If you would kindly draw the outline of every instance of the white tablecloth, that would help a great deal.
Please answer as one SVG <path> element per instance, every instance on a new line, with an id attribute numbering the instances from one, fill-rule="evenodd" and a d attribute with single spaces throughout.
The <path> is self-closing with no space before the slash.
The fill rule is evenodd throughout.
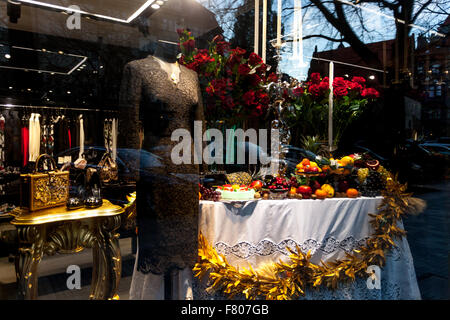
<path id="1" fill-rule="evenodd" d="M 254 269 L 266 262 L 288 260 L 288 246 L 294 249 L 298 245 L 304 253 L 311 249 L 313 263 L 343 258 L 355 248 L 365 243 L 372 233 L 368 213 L 376 213 L 376 209 L 381 200 L 380 198 L 360 198 L 356 199 L 338 198 L 319 200 L 266 200 L 223 202 L 201 201 L 200 207 L 199 228 L 208 241 L 235 266 L 248 267 L 249 262 Z M 349 285 L 340 285 L 339 289 L 334 291 L 325 289 L 307 293 L 305 299 L 421 299 L 415 274 L 412 258 L 407 240 L 403 238 L 387 257 L 386 264 L 381 273 L 381 289 L 368 289 L 366 283 L 367 279 L 360 279 Z M 208 295 L 204 295 L 202 299 L 208 299 Z"/>

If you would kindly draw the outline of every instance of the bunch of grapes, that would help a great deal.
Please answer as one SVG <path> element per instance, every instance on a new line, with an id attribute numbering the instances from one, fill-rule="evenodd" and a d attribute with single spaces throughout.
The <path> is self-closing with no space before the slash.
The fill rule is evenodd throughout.
<path id="1" fill-rule="evenodd" d="M 199 186 L 201 195 L 202 196 L 202 200 L 219 201 L 220 199 L 220 193 L 212 188 L 208 188 L 203 185 L 200 184 Z"/>
<path id="2" fill-rule="evenodd" d="M 368 175 L 365 182 L 360 190 L 363 196 L 372 197 L 380 196 L 381 194 L 381 190 L 385 189 L 385 184 L 382 177 L 380 173 L 375 171 L 371 170 Z"/>
<path id="3" fill-rule="evenodd" d="M 367 168 L 359 168 L 357 172 L 358 179 L 361 184 L 364 182 L 369 174 L 369 169 Z"/>
<path id="4" fill-rule="evenodd" d="M 289 183 L 290 187 L 298 188 L 299 186 L 299 184 L 296 177 L 295 176 L 291 176 L 291 179 L 290 177 Z"/>

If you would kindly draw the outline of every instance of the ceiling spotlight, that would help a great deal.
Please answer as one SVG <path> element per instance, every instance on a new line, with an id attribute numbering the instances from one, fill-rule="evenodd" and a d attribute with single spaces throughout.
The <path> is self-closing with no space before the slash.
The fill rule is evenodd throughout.
<path id="1" fill-rule="evenodd" d="M 10 86 L 9 89 L 12 90 L 14 88 Z"/>
<path id="2" fill-rule="evenodd" d="M 369 79 L 374 80 L 375 78 L 375 76 L 374 75 L 370 75 L 369 78 Z"/>
<path id="3" fill-rule="evenodd" d="M 27 91 L 31 92 L 31 89 L 29 88 L 28 87 Z"/>
<path id="4" fill-rule="evenodd" d="M 10 59 L 11 57 L 11 55 L 10 54 L 6 54 L 4 55 L 6 59 Z"/>
<path id="5" fill-rule="evenodd" d="M 71 94 L 71 92 L 69 91 L 67 91 L 67 94 Z"/>
<path id="6" fill-rule="evenodd" d="M 165 3 L 163 2 L 165 1 L 160 0 L 156 1 L 156 4 L 160 6 L 161 6 Z"/>
<path id="7" fill-rule="evenodd" d="M 53 91 L 51 90 L 49 90 L 49 93 L 53 93 Z"/>
<path id="8" fill-rule="evenodd" d="M 155 3 L 156 4 L 152 4 L 151 7 L 152 8 L 156 10 L 160 8 L 160 5 L 159 5 Z"/>

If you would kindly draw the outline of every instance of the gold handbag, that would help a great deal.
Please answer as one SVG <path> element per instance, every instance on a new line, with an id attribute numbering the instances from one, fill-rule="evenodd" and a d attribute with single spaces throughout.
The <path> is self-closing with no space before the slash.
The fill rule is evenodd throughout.
<path id="1" fill-rule="evenodd" d="M 51 156 L 44 154 L 39 156 L 36 162 L 34 172 L 30 174 L 21 174 L 20 193 L 20 207 L 28 210 L 33 211 L 65 205 L 69 195 L 69 171 L 58 171 L 55 160 Z M 51 171 L 43 172 L 38 171 L 39 162 L 43 159 L 49 159 L 52 165 Z"/>
<path id="2" fill-rule="evenodd" d="M 102 184 L 107 184 L 114 183 L 118 181 L 118 167 L 116 163 L 112 158 L 110 153 L 106 152 L 103 156 L 101 160 L 98 165 L 99 169 L 99 173 L 100 179 Z"/>

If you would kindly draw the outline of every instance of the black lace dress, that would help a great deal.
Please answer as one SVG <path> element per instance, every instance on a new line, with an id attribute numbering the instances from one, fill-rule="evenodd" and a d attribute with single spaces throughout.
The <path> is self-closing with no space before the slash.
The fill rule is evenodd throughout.
<path id="1" fill-rule="evenodd" d="M 198 253 L 198 195 L 199 191 L 198 184 L 199 166 L 194 164 L 174 164 L 171 158 L 172 149 L 181 141 L 172 141 L 171 136 L 176 129 L 185 129 L 194 138 L 194 120 L 204 120 L 198 76 L 195 72 L 182 66 L 178 83 L 173 82 L 154 57 L 150 56 L 146 59 L 130 62 L 125 66 L 120 94 L 121 110 L 119 125 L 119 147 L 139 150 L 139 159 L 128 164 L 132 167 L 137 166 L 137 184 L 138 271 L 145 273 L 162 274 L 174 268 L 181 269 L 194 266 Z M 139 125 L 144 131 L 142 145 L 140 149 Z M 191 147 L 191 158 L 193 163 L 194 144 L 192 140 Z"/>

